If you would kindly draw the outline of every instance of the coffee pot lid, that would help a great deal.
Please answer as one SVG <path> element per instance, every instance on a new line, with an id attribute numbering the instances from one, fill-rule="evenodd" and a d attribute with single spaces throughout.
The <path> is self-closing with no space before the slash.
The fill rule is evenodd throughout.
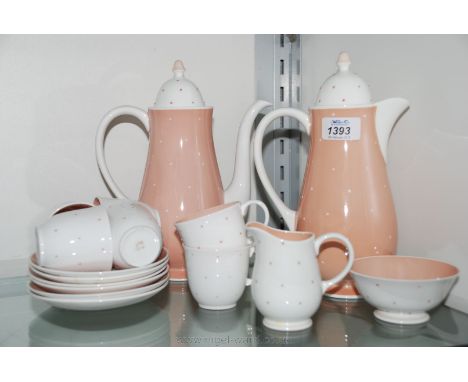
<path id="1" fill-rule="evenodd" d="M 191 81 L 185 78 L 184 74 L 185 70 L 184 63 L 180 60 L 176 60 L 172 69 L 174 74 L 172 78 L 165 82 L 160 88 L 153 106 L 154 108 L 171 109 L 180 109 L 205 107 L 205 103 L 197 86 Z"/>
<path id="2" fill-rule="evenodd" d="M 316 107 L 349 107 L 361 105 L 367 105 L 371 103 L 371 96 L 368 84 L 362 78 L 350 71 L 351 60 L 348 52 L 341 52 L 338 57 L 337 64 L 338 69 L 337 72 L 325 80 L 319 91 L 315 104 Z"/>

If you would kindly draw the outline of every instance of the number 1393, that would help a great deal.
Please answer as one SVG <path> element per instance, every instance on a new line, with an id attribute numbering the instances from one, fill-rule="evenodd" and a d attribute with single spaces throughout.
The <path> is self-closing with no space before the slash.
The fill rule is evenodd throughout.
<path id="1" fill-rule="evenodd" d="M 345 126 L 347 127 L 342 126 L 338 127 L 339 126 L 335 126 L 333 127 L 329 127 L 328 130 L 328 134 L 331 135 L 348 135 L 351 133 L 351 129 L 350 126 Z"/>
<path id="2" fill-rule="evenodd" d="M 361 119 L 358 117 L 338 117 L 334 118 L 326 117 L 322 119 L 322 139 L 325 140 L 347 141 L 360 140 L 361 130 Z"/>

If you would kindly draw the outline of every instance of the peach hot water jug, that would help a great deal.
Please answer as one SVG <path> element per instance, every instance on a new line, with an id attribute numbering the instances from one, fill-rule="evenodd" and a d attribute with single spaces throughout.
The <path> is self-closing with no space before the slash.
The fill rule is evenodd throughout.
<path id="1" fill-rule="evenodd" d="M 321 87 L 315 104 L 307 114 L 299 110 L 286 108 L 276 110 L 266 115 L 258 125 L 254 146 L 254 157 L 258 174 L 268 195 L 290 230 L 309 231 L 319 235 L 329 231 L 341 232 L 353 242 L 356 258 L 375 255 L 395 255 L 397 241 L 397 222 L 386 167 L 388 139 L 395 123 L 409 105 L 407 99 L 393 98 L 372 104 L 369 88 L 362 79 L 350 71 L 350 57 L 344 52 L 339 55 L 337 72 L 326 80 Z M 262 142 L 266 127 L 275 119 L 282 116 L 297 118 L 310 136 L 310 149 L 297 212 L 288 208 L 277 195 L 265 171 L 262 154 Z M 334 277 L 345 265 L 344 247 L 339 242 L 330 242 L 321 249 L 319 262 L 322 278 L 327 279 Z M 360 297 L 349 275 L 343 281 L 328 290 L 327 295 L 340 299 L 354 299 Z"/>
<path id="2" fill-rule="evenodd" d="M 250 169 L 251 165 L 250 150 L 251 133 L 255 118 L 261 110 L 270 104 L 265 101 L 257 101 L 245 114 L 238 133 L 235 169 L 233 178 L 228 188 L 223 191 L 212 135 L 212 120 L 213 108 L 206 106 L 198 88 L 184 76 L 185 69 L 181 61 L 176 61 L 173 68 L 174 76 L 162 85 L 153 106 L 147 111 L 131 106 L 117 107 L 104 116 L 98 128 L 96 139 L 96 155 L 99 168 L 106 182 L 115 196 L 122 198 L 126 197 L 117 185 L 110 174 L 104 157 L 104 138 L 109 125 L 116 117 L 128 115 L 138 118 L 149 132 L 149 149 L 144 176 L 139 199 L 159 211 L 164 245 L 168 249 L 170 258 L 170 280 L 186 280 L 186 272 L 182 245 L 173 224 L 188 214 L 228 202 L 238 201 L 245 202 L 250 198 Z"/>

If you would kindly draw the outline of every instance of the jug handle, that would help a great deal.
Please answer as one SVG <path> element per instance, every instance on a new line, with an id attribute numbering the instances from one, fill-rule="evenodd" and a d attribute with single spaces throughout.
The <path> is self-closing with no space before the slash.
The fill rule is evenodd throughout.
<path id="1" fill-rule="evenodd" d="M 104 145 L 106 132 L 110 123 L 116 118 L 120 116 L 129 115 L 138 119 L 145 127 L 149 134 L 149 119 L 147 113 L 143 110 L 139 108 L 131 106 L 121 106 L 111 110 L 105 115 L 101 121 L 97 131 L 95 142 L 96 159 L 100 170 L 103 177 L 110 189 L 117 198 L 128 198 L 121 190 L 112 177 L 108 169 L 104 152 Z"/>
<path id="2" fill-rule="evenodd" d="M 264 214 L 264 220 L 263 224 L 268 226 L 270 216 L 269 211 L 267 207 L 262 201 L 258 200 L 251 200 L 246 202 L 241 205 L 241 212 L 245 219 L 245 217 L 248 211 L 249 206 L 252 205 L 257 205 L 263 210 Z M 248 246 L 250 246 L 249 255 L 249 262 L 255 252 L 255 247 L 253 238 L 248 237 L 247 240 Z M 245 286 L 250 286 L 252 282 L 252 278 L 247 278 Z"/>
<path id="3" fill-rule="evenodd" d="M 328 280 L 322 281 L 322 295 L 332 286 L 338 283 L 344 279 L 351 269 L 355 258 L 354 249 L 349 239 L 345 236 L 339 233 L 332 232 L 321 235 L 316 239 L 314 245 L 316 256 L 320 253 L 320 248 L 324 242 L 332 239 L 336 239 L 342 242 L 345 246 L 348 252 L 348 260 L 346 265 L 340 273 L 334 277 Z"/>
<path id="4" fill-rule="evenodd" d="M 256 169 L 258 174 L 267 194 L 283 218 L 288 228 L 294 231 L 296 222 L 296 211 L 288 208 L 275 191 L 266 172 L 263 160 L 263 155 L 262 151 L 264 134 L 266 129 L 271 122 L 277 118 L 284 116 L 295 118 L 304 126 L 308 135 L 310 135 L 311 125 L 308 115 L 303 111 L 291 108 L 280 108 L 269 113 L 263 117 L 258 126 L 255 134 L 254 147 L 254 157 Z"/>
<path id="5" fill-rule="evenodd" d="M 268 226 L 270 216 L 269 211 L 266 205 L 262 201 L 258 200 L 250 200 L 240 205 L 242 206 L 241 207 L 241 212 L 245 219 L 245 217 L 248 211 L 248 208 L 252 205 L 256 205 L 260 207 L 263 211 L 264 215 L 264 220 L 263 224 Z"/>

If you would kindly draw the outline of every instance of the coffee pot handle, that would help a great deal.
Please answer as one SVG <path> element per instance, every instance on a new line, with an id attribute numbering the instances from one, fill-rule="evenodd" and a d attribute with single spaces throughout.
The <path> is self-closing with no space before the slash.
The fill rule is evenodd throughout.
<path id="1" fill-rule="evenodd" d="M 108 169 L 104 152 L 104 146 L 106 133 L 111 122 L 119 116 L 132 116 L 138 119 L 145 127 L 149 133 L 149 119 L 147 114 L 144 110 L 131 106 L 121 106 L 111 110 L 105 115 L 101 121 L 97 131 L 95 142 L 96 158 L 98 166 L 105 181 L 114 195 L 118 198 L 128 198 L 121 190 L 112 177 Z"/>
<path id="2" fill-rule="evenodd" d="M 328 241 L 332 239 L 336 239 L 342 242 L 345 246 L 347 250 L 347 254 L 348 260 L 346 265 L 340 273 L 331 279 L 322 281 L 322 293 L 324 293 L 333 285 L 338 283 L 344 279 L 351 269 L 354 261 L 354 250 L 352 244 L 349 239 L 345 236 L 339 233 L 331 232 L 332 233 L 327 233 L 320 236 L 316 239 L 314 244 L 316 256 L 320 253 L 320 248 L 324 242 Z"/>
<path id="3" fill-rule="evenodd" d="M 295 118 L 304 126 L 308 135 L 310 135 L 310 121 L 308 115 L 302 111 L 290 108 L 282 108 L 273 111 L 264 116 L 260 122 L 255 133 L 254 148 L 254 157 L 256 169 L 258 174 L 267 194 L 280 214 L 283 218 L 288 228 L 294 231 L 296 222 L 296 211 L 293 210 L 287 207 L 277 194 L 272 185 L 266 172 L 263 160 L 263 140 L 266 129 L 271 122 L 277 118 L 284 116 Z"/>

